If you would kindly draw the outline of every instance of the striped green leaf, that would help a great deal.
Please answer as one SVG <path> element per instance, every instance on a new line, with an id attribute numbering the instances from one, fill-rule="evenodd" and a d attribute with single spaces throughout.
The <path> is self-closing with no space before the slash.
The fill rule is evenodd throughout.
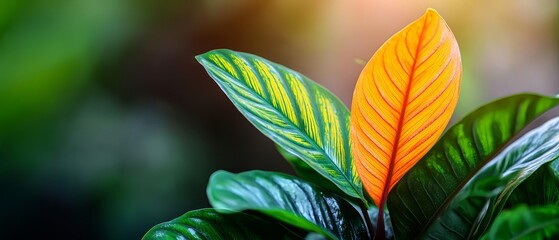
<path id="1" fill-rule="evenodd" d="M 345 193 L 352 197 L 363 199 L 362 186 L 356 173 L 349 147 L 349 112 L 346 106 L 336 97 L 321 86 L 302 75 L 283 66 L 254 55 L 226 50 L 214 50 L 207 53 L 197 56 L 197 60 L 204 66 L 209 74 L 240 111 L 254 126 L 284 149 L 302 160 L 321 175 L 332 182 Z"/>
<path id="2" fill-rule="evenodd" d="M 278 151 L 288 162 L 299 177 L 309 182 L 321 187 L 326 190 L 331 191 L 337 194 L 343 195 L 344 193 L 335 185 L 327 179 L 318 173 L 306 163 L 296 156 L 288 152 L 282 148 L 276 145 Z"/>

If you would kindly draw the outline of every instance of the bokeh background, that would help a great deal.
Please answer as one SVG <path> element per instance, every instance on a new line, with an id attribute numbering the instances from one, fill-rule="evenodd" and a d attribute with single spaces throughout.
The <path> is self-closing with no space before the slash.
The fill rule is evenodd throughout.
<path id="1" fill-rule="evenodd" d="M 193 57 L 214 48 L 225 48 L 254 53 L 297 70 L 325 86 L 349 105 L 353 88 L 363 64 L 386 39 L 423 13 L 427 7 L 434 7 L 447 21 L 460 43 L 464 70 L 461 98 L 454 119 L 490 100 L 517 92 L 559 93 L 559 2 L 554 0 L 466 0 L 446 1 L 304 0 L 56 0 L 1 0 L 0 6 L 0 238 L 45 239 L 140 239 L 151 226 L 178 216 L 190 210 L 209 206 L 205 194 L 207 179 L 214 170 L 223 169 L 234 172 L 256 169 L 293 172 L 276 152 L 272 143 L 251 126 L 233 106 Z"/>

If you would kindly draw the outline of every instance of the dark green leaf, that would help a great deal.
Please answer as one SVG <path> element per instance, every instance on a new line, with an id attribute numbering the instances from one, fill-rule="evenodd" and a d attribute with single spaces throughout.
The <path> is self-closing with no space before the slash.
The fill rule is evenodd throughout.
<path id="1" fill-rule="evenodd" d="M 182 240 L 186 239 L 197 240 L 204 240 L 225 239 L 232 240 L 265 239 L 301 239 L 304 237 L 298 235 L 276 222 L 268 220 L 252 215 L 239 212 L 219 213 L 212 209 L 202 209 L 189 212 L 171 221 L 157 225 L 150 230 L 143 238 L 143 240 Z"/>
<path id="2" fill-rule="evenodd" d="M 238 174 L 234 174 L 223 171 L 218 171 L 212 175 L 207 190 L 210 203 L 217 209 L 234 210 L 232 211 L 255 210 L 297 227 L 314 232 L 320 233 L 331 239 L 361 239 L 366 238 L 367 233 L 360 215 L 354 207 L 338 196 L 317 190 L 314 186 L 292 176 L 273 172 L 253 171 Z"/>
<path id="3" fill-rule="evenodd" d="M 543 125 L 531 131 L 514 142 L 506 148 L 496 157 L 483 167 L 458 193 L 452 200 L 447 208 L 428 230 L 428 237 L 435 239 L 442 237 L 449 239 L 478 238 L 485 232 L 500 212 L 514 189 L 545 163 L 559 159 L 559 116 L 549 121 Z"/>
<path id="4" fill-rule="evenodd" d="M 559 166 L 559 159 L 543 166 L 539 169 L 531 176 L 514 190 L 507 203 L 506 208 L 512 208 L 518 204 L 526 204 L 530 206 L 541 206 L 551 204 L 559 204 L 559 169 L 553 167 Z"/>
<path id="5" fill-rule="evenodd" d="M 349 112 L 346 106 L 336 97 L 321 86 L 302 75 L 285 67 L 254 55 L 226 50 L 214 50 L 196 57 L 198 60 L 239 110 L 254 126 L 288 152 L 296 156 L 302 160 L 325 178 L 333 182 L 337 187 L 348 195 L 357 198 L 364 199 L 360 180 L 353 164 L 349 144 Z"/>
<path id="6" fill-rule="evenodd" d="M 496 219 L 492 226 L 482 239 L 524 239 L 528 240 L 535 239 L 559 239 L 559 206 L 557 205 L 539 206 L 530 208 L 524 205 L 521 205 L 511 210 L 503 211 Z"/>
<path id="7" fill-rule="evenodd" d="M 543 113 L 559 104 L 559 99 L 535 95 L 524 94 L 505 98 L 486 105 L 477 110 L 449 129 L 439 141 L 401 180 L 390 193 L 388 200 L 388 207 L 390 211 L 396 237 L 403 239 L 414 238 L 424 235 L 431 225 L 440 218 L 450 202 L 454 200 L 467 183 L 513 138 L 534 119 Z M 455 230 L 461 233 L 469 230 L 468 225 Z M 449 238 L 453 235 L 446 235 L 445 238 Z"/>

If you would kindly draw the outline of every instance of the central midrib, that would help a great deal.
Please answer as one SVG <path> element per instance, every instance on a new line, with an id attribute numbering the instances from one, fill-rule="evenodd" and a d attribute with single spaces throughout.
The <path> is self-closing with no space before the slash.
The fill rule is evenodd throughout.
<path id="1" fill-rule="evenodd" d="M 379 209 L 383 209 L 389 192 L 390 184 L 394 170 L 395 162 L 403 126 L 409 97 L 411 90 L 412 83 L 414 78 L 416 67 L 418 63 L 418 58 L 420 53 L 420 49 L 424 39 L 424 35 L 427 24 L 425 18 L 422 28 L 415 53 L 413 64 L 411 68 L 406 89 L 402 103 L 402 108 L 400 116 L 398 120 L 398 125 L 396 129 L 394 144 L 392 150 L 385 184 L 381 198 Z"/>

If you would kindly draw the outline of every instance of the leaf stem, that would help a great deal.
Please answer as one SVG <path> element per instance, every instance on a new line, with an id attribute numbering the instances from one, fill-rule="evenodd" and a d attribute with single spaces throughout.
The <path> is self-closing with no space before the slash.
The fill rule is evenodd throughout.
<path id="1" fill-rule="evenodd" d="M 367 224 L 368 234 L 371 240 L 373 240 L 373 233 L 374 229 L 366 207 L 366 202 L 361 202 L 359 205 L 361 211 L 365 220 L 366 226 Z"/>
<path id="2" fill-rule="evenodd" d="M 384 204 L 380 204 L 382 205 L 379 207 L 377 219 L 377 228 L 375 232 L 375 235 L 374 240 L 385 240 L 386 238 L 385 233 L 384 214 Z"/>

